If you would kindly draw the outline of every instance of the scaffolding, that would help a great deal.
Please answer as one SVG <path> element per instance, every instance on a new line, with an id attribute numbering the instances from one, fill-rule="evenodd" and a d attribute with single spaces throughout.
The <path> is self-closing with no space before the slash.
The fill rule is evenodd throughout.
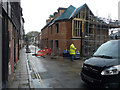
<path id="1" fill-rule="evenodd" d="M 100 45 L 108 40 L 108 34 L 109 26 L 104 26 L 104 24 L 100 23 L 96 23 L 92 22 L 89 20 L 88 24 L 87 22 L 88 28 L 86 33 L 85 31 L 84 40 L 84 56 L 91 56 L 92 55 L 95 50 L 96 52 L 96 50 Z M 95 22 L 97 22 L 96 19 Z"/>
<path id="2" fill-rule="evenodd" d="M 82 56 L 90 57 L 97 48 L 103 43 L 107 41 L 108 41 L 108 32 L 110 27 L 109 26 L 109 25 L 99 18 L 94 16 L 90 10 L 86 7 L 84 8 L 82 8 L 84 9 L 80 11 L 72 21 L 72 38 L 80 38 L 81 42 L 81 46 L 80 46 L 82 50 L 81 49 L 81 53 L 84 55 Z"/>

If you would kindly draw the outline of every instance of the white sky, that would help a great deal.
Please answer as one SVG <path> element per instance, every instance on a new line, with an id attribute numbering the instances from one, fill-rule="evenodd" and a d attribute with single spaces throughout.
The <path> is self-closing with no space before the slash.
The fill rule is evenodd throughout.
<path id="1" fill-rule="evenodd" d="M 25 20 L 25 24 L 24 25 L 25 29 L 25 33 L 28 33 L 30 31 L 38 31 L 40 32 L 42 28 L 46 25 L 46 19 L 48 19 L 49 15 L 54 13 L 55 12 L 56 12 L 59 7 L 64 7 L 66 8 L 70 6 L 71 5 L 72 5 L 77 8 L 81 6 L 86 3 L 96 17 L 96 15 L 100 17 L 108 18 L 108 15 L 111 16 L 112 19 L 118 19 L 118 3 L 120 0 L 21 0 L 21 5 L 23 9 L 23 16 Z"/>

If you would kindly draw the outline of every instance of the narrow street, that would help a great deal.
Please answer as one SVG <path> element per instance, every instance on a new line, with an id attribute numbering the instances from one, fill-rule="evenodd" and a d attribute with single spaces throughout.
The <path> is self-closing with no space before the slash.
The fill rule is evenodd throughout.
<path id="1" fill-rule="evenodd" d="M 58 88 L 75 89 L 89 89 L 98 87 L 103 88 L 113 88 L 120 87 L 120 56 L 119 52 L 120 34 L 120 0 L 108 0 L 110 1 L 95 0 L 91 1 L 87 0 L 63 0 L 57 0 L 45 0 L 41 2 L 40 0 L 27 2 L 27 0 L 1 0 L 0 3 L 0 65 L 0 90 L 9 88 L 14 89 L 37 89 L 46 88 L 44 89 L 50 88 L 54 89 Z M 105 6 L 107 2 L 107 7 Z"/>
<path id="2" fill-rule="evenodd" d="M 63 57 L 59 57 L 55 59 L 51 59 L 50 57 L 52 56 L 46 56 L 46 58 L 40 57 L 36 57 L 32 55 L 34 53 L 35 49 L 35 47 L 31 45 L 29 48 L 30 48 L 31 52 L 32 53 L 28 53 L 26 54 L 27 56 L 27 60 L 29 68 L 29 72 L 31 76 L 32 83 L 34 88 L 84 88 L 86 87 L 82 80 L 81 79 L 80 74 L 81 68 L 83 61 L 81 60 L 75 60 L 72 62 L 71 63 L 70 59 L 64 59 Z"/>

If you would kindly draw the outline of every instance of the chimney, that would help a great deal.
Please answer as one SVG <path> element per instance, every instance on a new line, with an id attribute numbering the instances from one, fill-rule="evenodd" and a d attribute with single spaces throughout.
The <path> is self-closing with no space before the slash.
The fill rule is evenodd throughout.
<path id="1" fill-rule="evenodd" d="M 48 24 L 54 17 L 55 16 L 51 15 L 50 14 L 49 19 L 46 20 L 46 24 Z"/>
<path id="2" fill-rule="evenodd" d="M 118 3 L 118 21 L 120 21 L 120 0 Z"/>
<path id="3" fill-rule="evenodd" d="M 58 16 L 58 12 L 54 12 L 54 18 L 57 18 Z"/>
<path id="4" fill-rule="evenodd" d="M 58 10 L 59 17 L 67 8 L 59 7 Z"/>
<path id="5" fill-rule="evenodd" d="M 50 15 L 49 18 L 51 20 L 55 17 L 52 15 Z"/>

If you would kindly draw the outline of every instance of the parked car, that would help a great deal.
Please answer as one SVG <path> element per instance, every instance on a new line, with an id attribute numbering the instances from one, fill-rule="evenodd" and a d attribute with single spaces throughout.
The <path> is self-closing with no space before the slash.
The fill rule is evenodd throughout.
<path id="1" fill-rule="evenodd" d="M 81 77 L 83 81 L 90 85 L 95 86 L 99 86 L 105 88 L 116 88 L 120 86 L 120 40 L 111 40 L 101 45 L 93 55 L 92 57 L 86 60 L 85 61 L 83 64 L 81 73 Z"/>

